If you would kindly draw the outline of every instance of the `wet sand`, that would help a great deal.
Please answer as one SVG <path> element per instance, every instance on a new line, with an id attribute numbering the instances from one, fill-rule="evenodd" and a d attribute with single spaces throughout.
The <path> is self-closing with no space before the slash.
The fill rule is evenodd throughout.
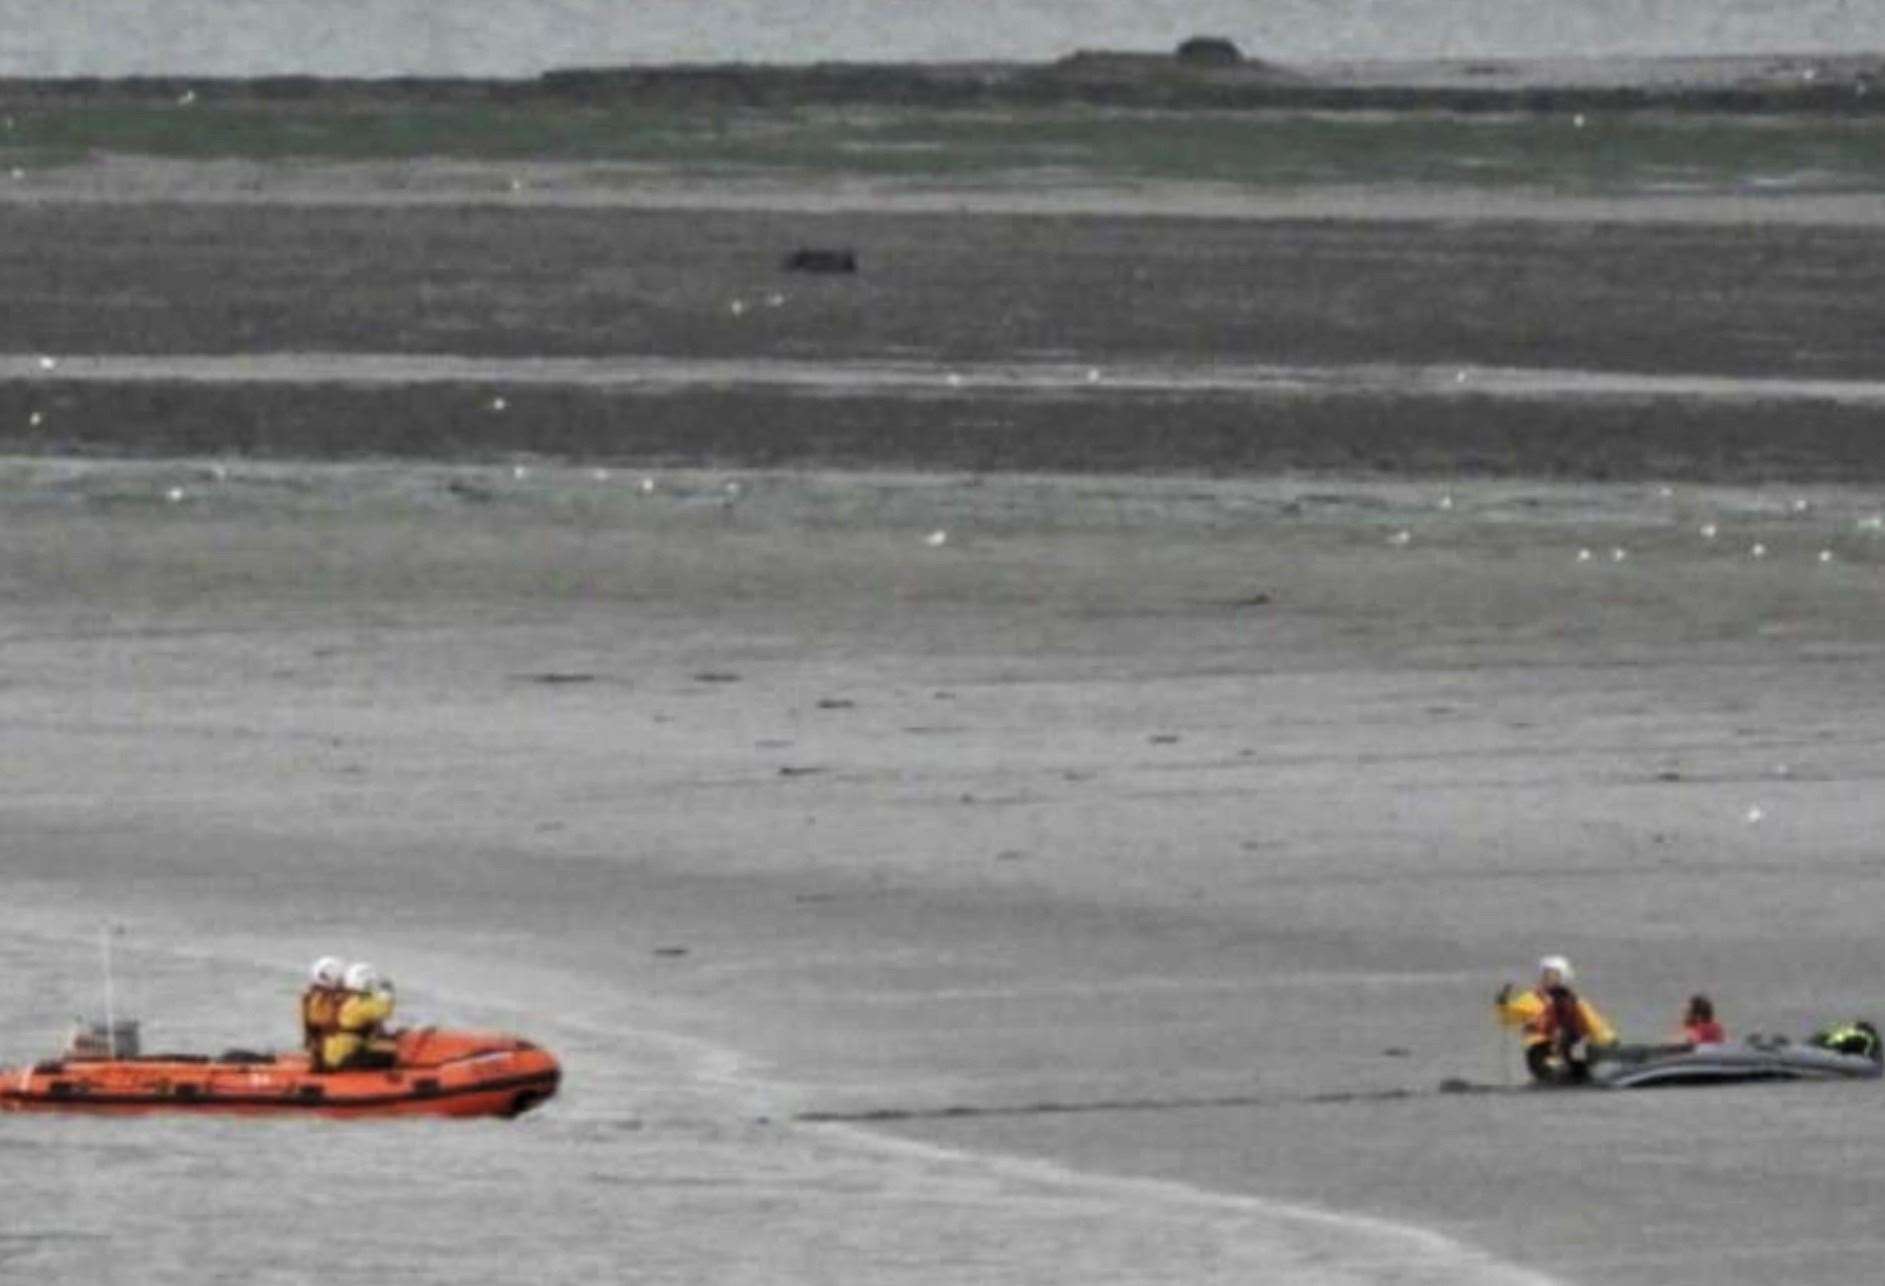
<path id="1" fill-rule="evenodd" d="M 798 361 L 776 359 L 702 360 L 651 357 L 498 359 L 388 353 L 275 353 L 236 356 L 88 354 L 51 361 L 43 354 L 0 354 L 0 379 L 54 386 L 66 383 L 382 387 L 470 386 L 623 389 L 656 392 L 706 388 L 812 392 L 833 395 L 876 393 L 935 396 L 958 391 L 969 397 L 1066 392 L 1185 395 L 1235 393 L 1252 397 L 1318 393 L 1553 401 L 1662 398 L 1687 403 L 1823 403 L 1865 406 L 1885 401 L 1885 381 L 1746 377 L 1567 370 L 1371 365 L 1332 367 L 1232 364 L 1114 364 L 1103 367 L 1074 362 Z"/>
<path id="2" fill-rule="evenodd" d="M 681 166 L 608 162 L 578 163 L 522 160 L 499 163 L 444 160 L 271 163 L 235 160 L 201 162 L 102 154 L 77 165 L 35 171 L 0 187 L 0 202 L 25 207 L 79 204 L 118 206 L 176 202 L 232 208 L 287 205 L 341 209 L 365 203 L 400 209 L 455 208 L 743 212 L 747 214 L 1002 215 L 1264 221 L 1338 220 L 1444 222 L 1612 223 L 1876 228 L 1885 217 L 1885 199 L 1872 192 L 1827 192 L 1793 187 L 1735 193 L 1676 190 L 1607 195 L 1531 190 L 1491 190 L 1431 184 L 1303 184 L 1271 188 L 1207 181 L 1101 179 L 1073 172 L 999 174 L 968 182 L 906 177 L 721 169 L 706 177 Z"/>
<path id="3" fill-rule="evenodd" d="M 1544 1098 L 1503 1091 L 1511 1069 L 1485 1022 L 1486 995 L 1545 946 L 1570 952 L 1626 1032 L 1656 1036 L 1689 989 L 1712 988 L 1735 1028 L 1792 1031 L 1875 1004 L 1881 564 L 1875 492 L 1384 484 L 677 474 L 595 477 L 587 470 L 19 462 L 7 470 L 6 800 L 12 940 L 46 951 L 6 1030 L 42 1044 L 93 995 L 86 930 L 106 916 L 131 926 L 127 999 L 165 1039 L 209 1047 L 279 1035 L 299 959 L 332 947 L 375 958 L 406 984 L 408 1010 L 518 1026 L 568 1050 L 565 1097 L 491 1145 L 522 1182 L 562 1174 L 478 1262 L 521 1263 L 543 1241 L 567 1247 L 549 1275 L 574 1281 L 598 1263 L 844 1280 L 1216 1280 L 1267 1272 L 1307 1280 L 1494 1280 L 1471 1246 L 1564 1281 L 1835 1280 L 1879 1197 L 1846 1139 L 1876 1086 Z M 23 1262 L 52 1281 L 127 1261 L 157 1172 L 134 1165 L 107 1187 L 71 1168 L 33 1185 L 32 1228 L 86 1192 L 85 1240 L 39 1242 Z M 423 1232 L 403 1271 L 425 1281 L 457 1271 L 448 1202 L 401 1195 L 402 1155 L 368 1143 L 367 1187 Z M 118 1148 L 127 1136 L 221 1169 L 234 1132 L 36 1123 L 8 1139 L 44 1150 Z M 884 1128 L 951 1152 L 898 1153 L 801 1117 L 956 1110 Z M 215 1184 L 216 1202 L 269 1233 L 222 1265 L 302 1244 L 287 1213 Z M 474 480 L 497 498 L 467 507 L 452 486 Z M 1438 1096 L 1450 1076 L 1499 1092 Z M 1071 1172 L 974 1160 L 1037 1157 Z"/>
<path id="4" fill-rule="evenodd" d="M 816 232 L 884 236 L 915 264 L 864 307 L 813 286 L 764 326 L 734 324 L 727 301 L 764 299 L 796 211 L 408 210 L 364 186 L 327 214 L 299 194 L 230 214 L 228 183 L 201 170 L 148 206 L 11 193 L 10 438 L 41 453 L 0 461 L 0 705 L 8 1057 L 37 1055 L 94 999 L 92 931 L 123 923 L 121 995 L 164 1045 L 284 1042 L 298 965 L 327 950 L 373 958 L 400 979 L 407 1013 L 527 1031 L 567 1056 L 564 1096 L 518 1126 L 380 1132 L 7 1121 L 0 1147 L 22 1163 L 0 1232 L 0 1267 L 46 1281 L 301 1280 L 330 1237 L 294 1194 L 309 1181 L 353 1194 L 371 1247 L 339 1280 L 455 1281 L 497 1270 L 549 1280 L 796 1281 L 1847 1281 L 1882 1194 L 1854 1142 L 1876 1085 L 1545 1097 L 1524 1092 L 1485 1015 L 1490 992 L 1546 950 L 1566 951 L 1627 1035 L 1659 1038 L 1690 990 L 1712 990 L 1733 1030 L 1789 1031 L 1877 1009 L 1884 499 L 1873 480 L 1872 216 L 1816 231 L 1813 198 L 1764 231 L 1719 198 L 1696 230 L 1629 218 L 1543 230 L 1481 219 L 1474 198 L 1400 226 L 1331 207 L 1309 224 L 834 216 Z M 1167 402 L 1183 372 L 1237 367 L 1402 380 L 1428 420 L 1382 416 L 1380 430 L 1444 445 L 1454 417 L 1508 443 L 1487 476 L 1462 477 L 1462 452 L 1250 460 L 1245 403 Z M 906 383 L 949 374 L 1004 443 L 1105 407 L 1112 438 L 1167 452 L 1168 423 L 1231 416 L 1177 468 L 1022 472 L 1025 454 L 876 453 L 873 471 L 819 471 L 818 419 L 959 441 Z M 676 379 L 755 383 L 742 409 L 669 389 L 646 403 L 749 467 L 771 438 L 799 468 L 683 468 L 620 429 L 633 404 L 594 410 L 505 382 L 549 355 L 607 366 L 627 350 Z M 385 419 L 493 424 L 493 396 L 575 436 L 472 435 L 483 462 L 314 463 Z M 567 286 L 613 237 L 648 252 L 570 320 Z M 1226 269 L 1253 249 L 1291 283 L 1250 311 Z M 255 353 L 277 380 L 192 387 L 191 362 Z M 402 403 L 346 402 L 337 387 L 391 352 Z M 1651 443 L 1639 456 L 1519 424 L 1586 425 L 1622 389 L 1605 443 Z M 1118 255 L 1138 255 L 1184 289 L 1118 287 Z M 988 292 L 1034 330 L 989 330 L 969 302 Z M 887 368 L 904 381 L 877 402 L 832 385 Z M 680 227 L 717 247 L 688 265 L 658 261 Z M 1476 379 L 1550 383 L 1474 400 L 1442 376 Z M 1152 382 L 1131 396 L 1086 388 L 1094 365 Z M 175 459 L 76 459 L 143 439 Z M 1749 294 L 1730 289 L 1751 246 L 1772 265 Z M 1438 327 L 1410 285 L 1456 290 Z M 818 387 L 794 401 L 762 378 L 785 370 Z"/>
<path id="5" fill-rule="evenodd" d="M 1741 482 L 1875 480 L 1885 469 L 1875 432 L 1877 229 L 1737 222 L 1738 200 L 1713 198 L 1707 223 L 1674 227 L 1622 213 L 1597 224 L 1511 222 L 1465 202 L 1440 219 L 1351 218 L 1333 209 L 1310 221 L 934 214 L 384 204 L 381 190 L 336 181 L 344 206 L 308 205 L 292 194 L 233 208 L 189 195 L 151 205 L 28 202 L 0 207 L 12 235 L 0 257 L 17 286 L 0 324 L 0 445 L 21 451 L 555 460 L 624 465 L 1253 474 L 1308 470 L 1378 476 L 1493 476 Z M 836 279 L 783 271 L 785 249 L 806 243 L 858 246 L 863 271 Z"/>

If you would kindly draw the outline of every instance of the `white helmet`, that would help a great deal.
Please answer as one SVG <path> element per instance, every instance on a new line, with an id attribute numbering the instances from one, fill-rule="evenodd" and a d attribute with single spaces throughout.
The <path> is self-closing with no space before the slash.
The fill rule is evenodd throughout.
<path id="1" fill-rule="evenodd" d="M 1550 955 L 1539 959 L 1539 970 L 1541 974 L 1548 971 L 1557 973 L 1563 983 L 1568 984 L 1573 981 L 1575 975 L 1571 965 L 1566 957 L 1559 955 Z"/>
<path id="2" fill-rule="evenodd" d="M 344 985 L 348 991 L 367 993 L 378 990 L 382 985 L 382 980 L 378 971 L 372 964 L 364 962 L 356 962 L 345 970 Z"/>
<path id="3" fill-rule="evenodd" d="M 334 956 L 323 956 L 313 963 L 309 971 L 310 983 L 320 987 L 335 987 L 340 986 L 347 971 L 346 962 Z"/>

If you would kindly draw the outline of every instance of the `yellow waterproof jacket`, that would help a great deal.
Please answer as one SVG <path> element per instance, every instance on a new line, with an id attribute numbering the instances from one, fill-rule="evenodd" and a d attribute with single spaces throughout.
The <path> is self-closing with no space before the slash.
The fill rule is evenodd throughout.
<path id="1" fill-rule="evenodd" d="M 1550 1006 L 1546 998 L 1537 988 L 1513 994 L 1495 1004 L 1497 1019 L 1503 1026 L 1520 1029 L 1522 1041 L 1527 1047 L 1544 1042 L 1550 1038 L 1548 1021 Z M 1619 1038 L 1616 1030 L 1594 1006 L 1580 996 L 1577 1001 L 1578 1011 L 1590 1044 L 1599 1047 L 1615 1045 Z"/>
<path id="2" fill-rule="evenodd" d="M 326 1036 L 322 1046 L 322 1062 L 327 1069 L 340 1069 L 359 1052 L 393 1014 L 395 1001 L 390 993 L 377 992 L 362 994 L 350 994 L 340 1006 L 336 1021 L 337 1030 Z"/>
<path id="3" fill-rule="evenodd" d="M 347 994 L 342 989 L 316 985 L 305 989 L 301 999 L 301 1018 L 303 1029 L 303 1046 L 318 1065 L 326 1039 L 338 1029 L 338 1015 Z"/>
<path id="4" fill-rule="evenodd" d="M 304 1034 L 310 1042 L 333 1030 L 336 1026 L 340 1007 L 346 997 L 346 993 L 338 988 L 319 986 L 311 986 L 303 992 L 301 1000 L 301 1014 Z"/>

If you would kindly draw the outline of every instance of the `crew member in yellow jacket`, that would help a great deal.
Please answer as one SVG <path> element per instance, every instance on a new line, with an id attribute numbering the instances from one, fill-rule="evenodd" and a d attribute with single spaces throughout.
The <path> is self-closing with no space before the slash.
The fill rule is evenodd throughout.
<path id="1" fill-rule="evenodd" d="M 385 1025 L 394 1012 L 395 1002 L 391 981 L 381 977 L 372 965 L 362 962 L 350 966 L 345 975 L 346 998 L 339 1008 L 334 1031 L 323 1041 L 322 1062 L 326 1070 L 335 1071 L 355 1068 L 392 1066 L 394 1057 L 390 1039 L 386 1036 Z"/>
<path id="2" fill-rule="evenodd" d="M 338 958 L 326 955 L 311 965 L 309 984 L 302 994 L 300 1002 L 300 1014 L 303 1031 L 303 1043 L 315 1071 L 324 1070 L 323 1062 L 325 1042 L 337 1030 L 339 1012 L 347 997 L 344 982 L 347 965 Z"/>
<path id="3" fill-rule="evenodd" d="M 1574 974 L 1569 961 L 1563 956 L 1547 956 L 1539 961 L 1539 982 L 1530 990 L 1516 993 L 1510 984 L 1501 987 L 1495 998 L 1496 1016 L 1503 1026 L 1520 1029 L 1528 1069 L 1538 1081 L 1557 1084 L 1580 1082 L 1588 1078 L 1588 1052 L 1617 1045 L 1617 1031 L 1592 1004 L 1578 996 L 1570 987 Z"/>

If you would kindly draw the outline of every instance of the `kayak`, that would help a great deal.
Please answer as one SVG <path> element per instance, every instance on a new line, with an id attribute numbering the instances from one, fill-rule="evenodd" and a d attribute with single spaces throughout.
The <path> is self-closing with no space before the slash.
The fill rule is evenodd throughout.
<path id="1" fill-rule="evenodd" d="M 1757 1042 L 1623 1049 L 1592 1062 L 1591 1084 L 1614 1089 L 1768 1081 L 1831 1081 L 1880 1079 L 1885 1067 L 1867 1055 L 1838 1052 L 1808 1044 L 1792 1044 L 1779 1039 Z"/>
<path id="2" fill-rule="evenodd" d="M 98 1114 L 193 1113 L 354 1118 L 433 1117 L 517 1117 L 556 1094 L 561 1072 L 555 1056 L 528 1041 L 497 1033 L 419 1028 L 397 1034 L 393 1066 L 315 1072 L 302 1052 L 262 1054 L 232 1051 L 215 1058 L 184 1054 L 156 1054 L 131 1057 L 67 1055 L 59 1059 L 0 1070 L 0 1110 Z"/>

